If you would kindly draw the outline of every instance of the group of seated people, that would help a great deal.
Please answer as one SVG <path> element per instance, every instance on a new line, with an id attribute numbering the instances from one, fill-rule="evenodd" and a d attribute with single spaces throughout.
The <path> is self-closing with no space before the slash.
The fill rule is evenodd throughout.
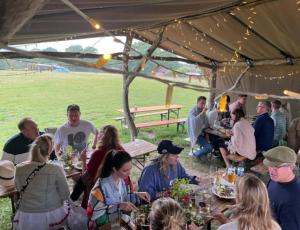
<path id="1" fill-rule="evenodd" d="M 178 229 L 200 229 L 194 223 L 186 223 L 181 206 L 174 200 L 167 198 L 172 182 L 176 179 L 187 178 L 191 184 L 201 184 L 201 179 L 196 176 L 189 175 L 179 161 L 179 155 L 183 149 L 177 146 L 170 140 L 163 140 L 157 145 L 158 157 L 153 160 L 142 171 L 138 181 L 138 189 L 131 180 L 132 158 L 121 146 L 117 130 L 114 126 L 105 125 L 98 132 L 91 123 L 80 119 L 80 110 L 78 105 L 70 105 L 67 109 L 68 121 L 57 130 L 53 138 L 48 134 L 40 133 L 35 122 L 27 117 L 19 123 L 20 134 L 10 139 L 4 148 L 3 162 L 10 159 L 12 167 L 16 164 L 15 183 L 20 196 L 16 206 L 17 210 L 13 220 L 13 229 L 58 229 L 64 226 L 74 229 L 98 229 L 104 226 L 111 225 L 120 219 L 130 227 L 135 228 L 129 215 L 139 204 L 153 202 L 150 214 L 150 230 L 163 229 L 169 230 Z M 220 213 L 215 213 L 214 217 L 223 224 L 219 229 L 259 229 L 281 229 L 300 229 L 300 215 L 297 210 L 300 206 L 300 200 L 293 195 L 300 192 L 300 182 L 294 173 L 296 154 L 291 148 L 279 146 L 264 153 L 265 158 L 264 163 L 269 169 L 271 180 L 268 185 L 268 191 L 263 183 L 257 177 L 248 175 L 242 178 L 237 185 L 237 193 L 234 219 L 228 220 Z M 64 151 L 69 144 L 80 153 L 80 158 L 83 163 L 83 173 L 76 182 L 71 194 L 70 194 L 66 178 L 62 167 L 49 161 Z M 231 141 L 236 151 L 241 154 L 246 152 L 244 146 L 239 144 L 239 140 L 234 138 L 235 133 L 242 132 L 249 126 L 249 133 L 243 135 L 254 135 L 255 129 L 244 120 L 244 113 L 242 109 L 236 109 L 233 113 L 234 126 Z M 88 161 L 87 156 L 88 138 L 90 133 L 94 132 L 95 136 L 92 147 L 94 149 Z M 196 107 L 193 112 L 199 112 L 198 116 L 207 119 L 203 105 L 204 101 L 203 96 L 198 102 L 202 103 L 202 109 Z M 86 211 L 74 205 L 83 192 L 82 206 Z M 267 111 L 267 105 L 260 103 L 257 111 Z M 25 156 L 28 151 L 28 157 L 23 162 L 19 162 L 18 155 Z M 205 137 L 200 132 L 195 141 L 202 142 Z M 219 143 L 220 148 L 226 154 L 227 146 Z M 22 144 L 24 148 L 16 153 L 14 148 L 19 149 Z M 266 114 L 260 112 L 264 121 Z M 273 212 L 273 218 L 271 214 L 269 203 Z M 199 127 L 205 126 L 205 120 Z M 249 156 L 254 153 L 249 150 Z"/>
<path id="2" fill-rule="evenodd" d="M 263 155 L 261 153 L 284 143 L 287 137 L 288 120 L 286 114 L 281 110 L 281 103 L 278 99 L 271 102 L 267 101 L 260 101 L 256 108 L 257 115 L 254 122 L 251 124 L 249 120 L 246 119 L 246 111 L 245 107 L 246 103 L 247 95 L 239 95 L 239 99 L 225 108 L 228 110 L 221 112 L 218 102 L 211 111 L 206 111 L 206 98 L 203 96 L 198 97 L 197 104 L 189 113 L 187 121 L 188 134 L 190 138 L 192 149 L 199 145 L 199 149 L 193 150 L 192 155 L 198 158 L 215 150 L 219 151 L 224 159 L 224 163 L 229 166 L 228 154 L 232 153 L 232 154 L 236 153 L 250 160 L 253 160 Z M 210 128 L 217 129 L 222 126 L 226 130 L 225 132 L 228 137 L 227 141 L 214 135 L 205 133 L 205 129 Z"/>

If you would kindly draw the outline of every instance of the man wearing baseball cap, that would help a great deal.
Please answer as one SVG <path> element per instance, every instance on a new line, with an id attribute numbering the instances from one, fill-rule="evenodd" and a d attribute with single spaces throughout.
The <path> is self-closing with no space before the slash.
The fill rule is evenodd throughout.
<path id="1" fill-rule="evenodd" d="M 283 146 L 278 146 L 264 153 L 265 158 L 263 162 L 268 168 L 271 179 L 268 184 L 268 191 L 273 215 L 283 230 L 295 230 L 300 229 L 300 181 L 298 177 L 294 174 L 295 164 L 297 160 L 297 156 L 295 152 L 291 148 Z"/>
<path id="2" fill-rule="evenodd" d="M 163 196 L 169 190 L 172 183 L 175 179 L 181 179 L 185 178 L 189 180 L 192 184 L 198 184 L 199 178 L 195 176 L 189 176 L 178 160 L 180 152 L 184 149 L 175 145 L 169 140 L 164 140 L 159 143 L 157 150 L 160 155 L 155 159 L 149 165 L 144 168 L 139 179 L 139 191 L 144 191 L 149 193 L 151 197 L 151 201 Z"/>

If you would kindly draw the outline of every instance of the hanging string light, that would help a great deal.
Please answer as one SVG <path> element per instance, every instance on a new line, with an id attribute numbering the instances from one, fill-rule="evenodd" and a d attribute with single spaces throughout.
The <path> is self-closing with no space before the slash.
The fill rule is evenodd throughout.
<path id="1" fill-rule="evenodd" d="M 295 92 L 287 90 L 284 90 L 283 93 L 288 96 L 295 97 L 300 97 L 300 93 Z"/>
<path id="2" fill-rule="evenodd" d="M 68 0 L 61 0 L 62 2 L 73 10 L 79 15 L 92 25 L 93 28 L 97 30 L 99 30 L 101 27 L 99 22 L 92 18 L 88 16 L 79 9 Z"/>
<path id="3" fill-rule="evenodd" d="M 98 59 L 95 65 L 95 67 L 100 68 L 104 66 L 110 59 L 111 61 L 112 55 L 110 54 L 103 54 L 105 55 L 101 55 Z"/>

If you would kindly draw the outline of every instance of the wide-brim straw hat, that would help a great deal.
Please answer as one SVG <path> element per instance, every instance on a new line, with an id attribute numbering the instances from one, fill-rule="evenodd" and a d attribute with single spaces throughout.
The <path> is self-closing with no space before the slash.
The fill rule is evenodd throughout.
<path id="1" fill-rule="evenodd" d="M 15 172 L 15 167 L 13 163 L 13 162 L 6 160 L 0 160 L 0 185 L 3 186 L 11 186 L 15 184 L 14 180 Z"/>

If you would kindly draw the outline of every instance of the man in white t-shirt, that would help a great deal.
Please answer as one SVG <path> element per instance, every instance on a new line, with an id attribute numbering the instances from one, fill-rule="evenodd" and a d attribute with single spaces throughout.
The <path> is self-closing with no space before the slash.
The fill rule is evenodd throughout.
<path id="1" fill-rule="evenodd" d="M 92 147 L 95 150 L 96 146 L 98 132 L 94 125 L 91 122 L 80 119 L 80 106 L 73 104 L 67 107 L 67 113 L 68 121 L 60 127 L 58 128 L 54 136 L 54 148 L 56 153 L 64 152 L 68 145 L 72 146 L 74 150 L 80 152 L 86 148 L 88 141 L 90 133 L 92 133 L 95 135 Z"/>

